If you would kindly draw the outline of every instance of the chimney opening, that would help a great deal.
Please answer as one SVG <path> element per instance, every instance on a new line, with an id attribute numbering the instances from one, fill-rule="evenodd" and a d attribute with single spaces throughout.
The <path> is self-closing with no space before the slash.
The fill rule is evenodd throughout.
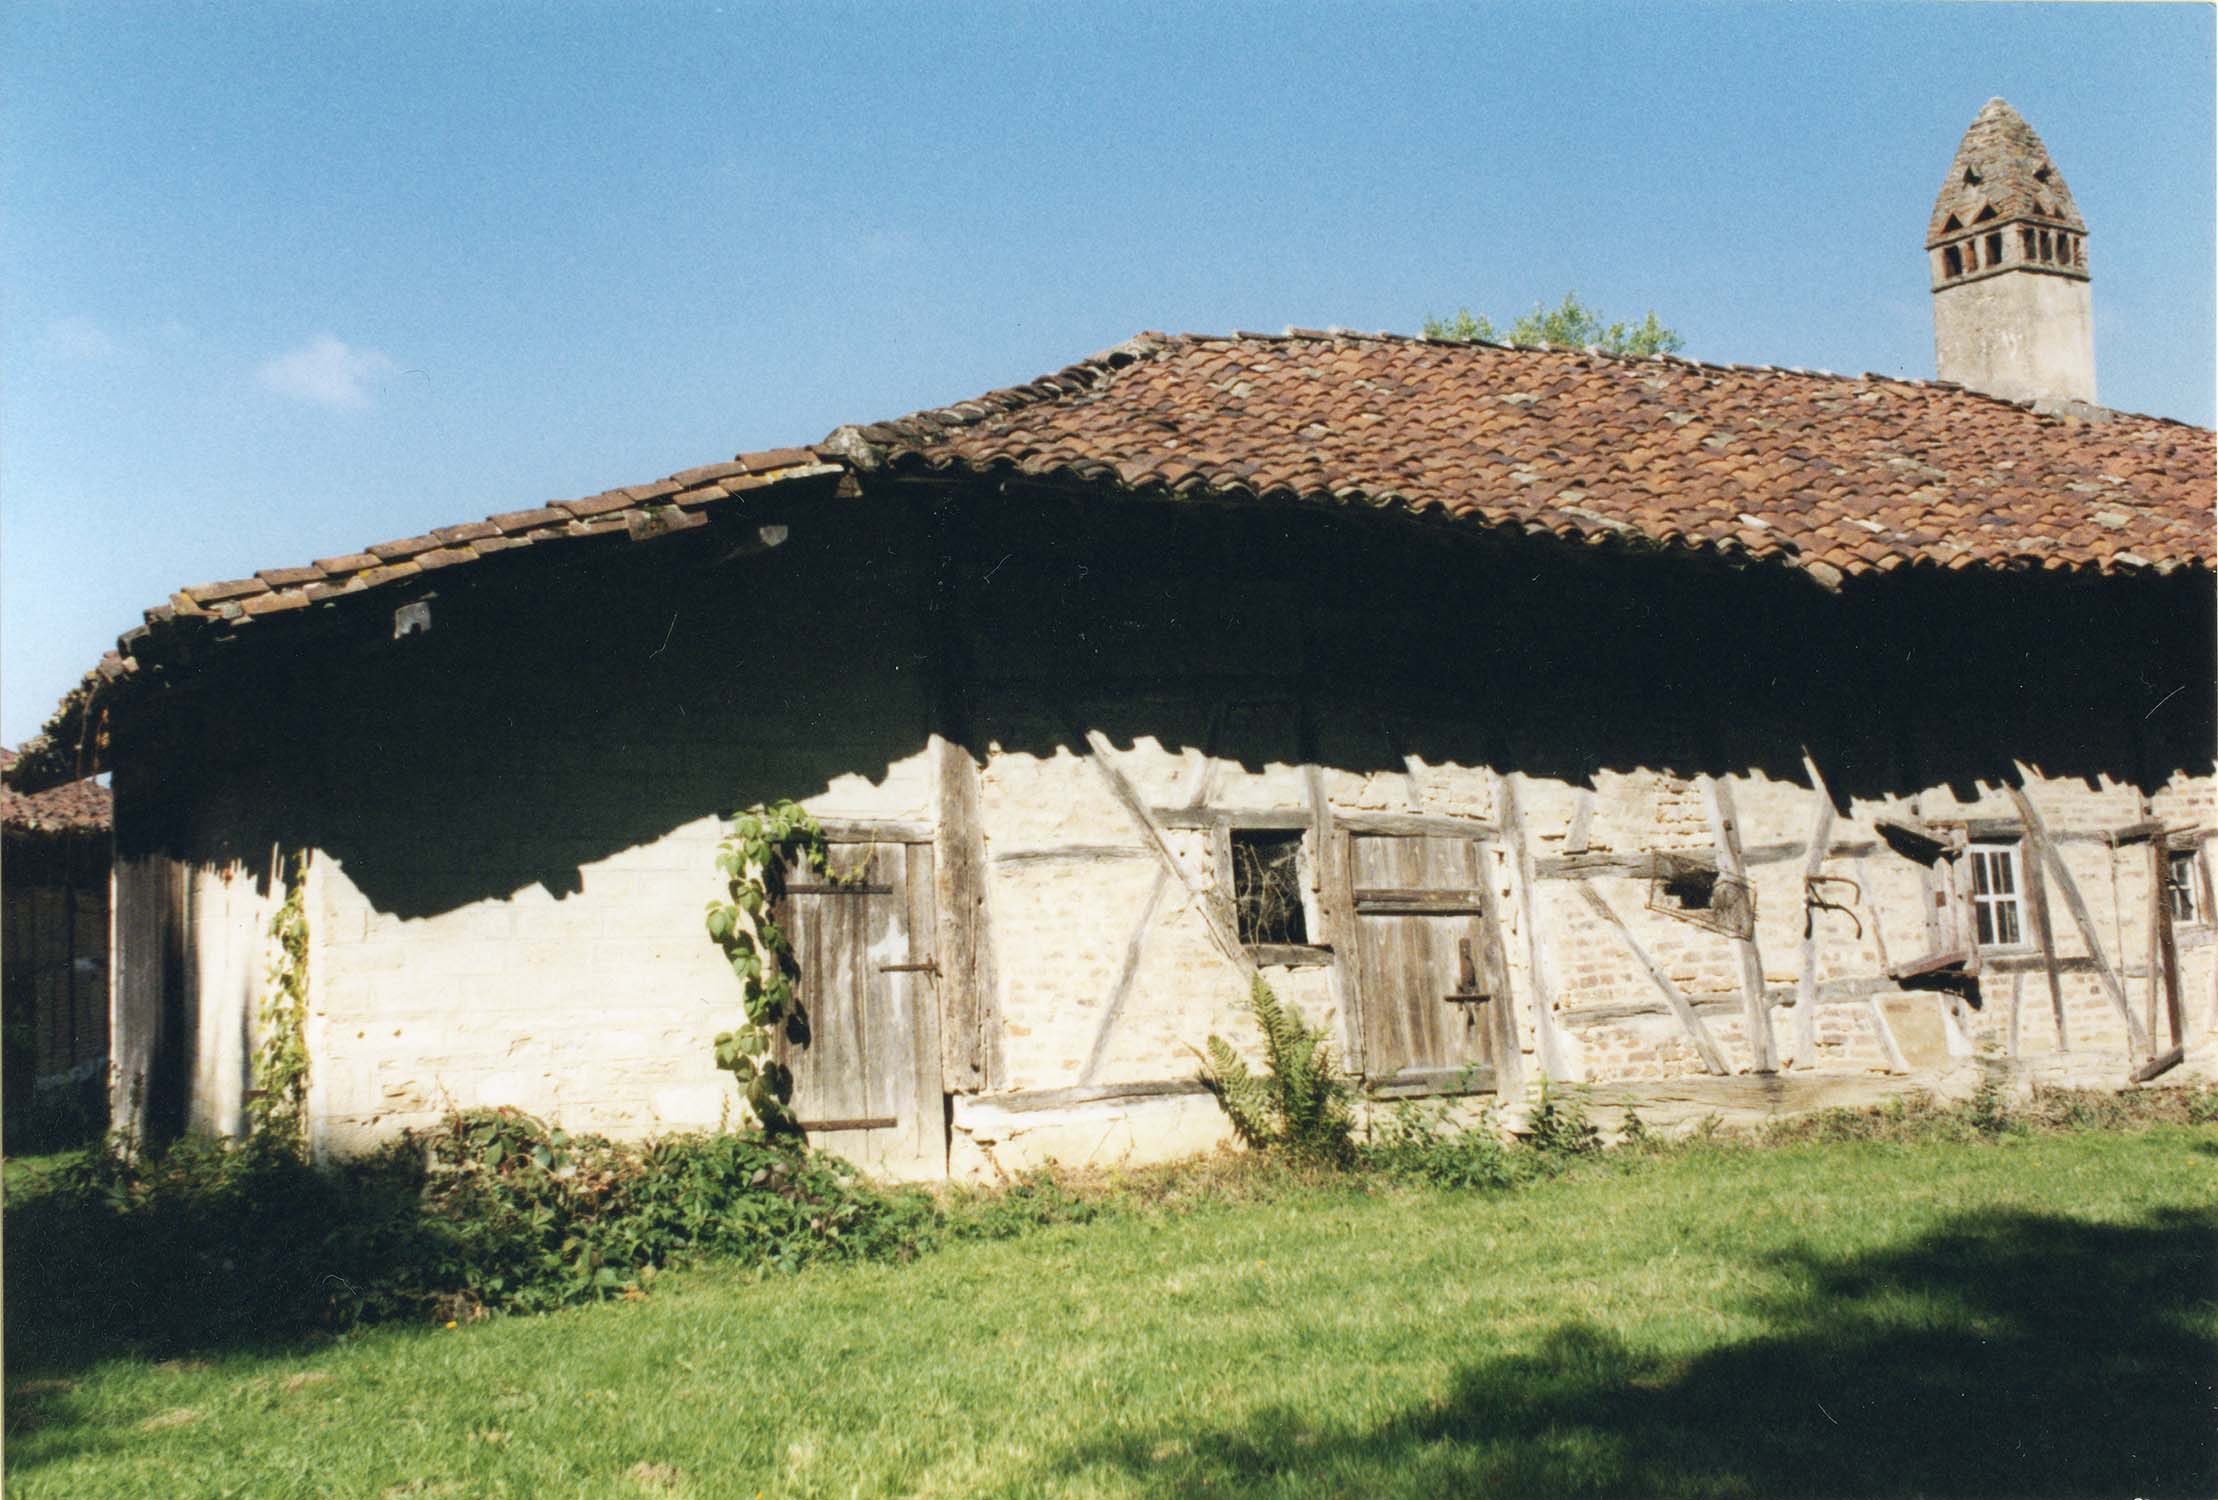
<path id="1" fill-rule="evenodd" d="M 1945 274 L 1952 278 L 1962 275 L 1964 270 L 1962 255 L 1958 247 L 1953 245 L 1945 248 L 1943 253 L 1944 257 Z"/>
<path id="2" fill-rule="evenodd" d="M 1998 231 L 1989 234 L 1986 238 L 1986 261 L 1991 266 L 1998 265 L 2003 261 L 2005 253 L 2005 243 L 2003 234 Z"/>
<path id="3" fill-rule="evenodd" d="M 2052 239 L 2049 231 L 2044 229 L 2039 232 L 2040 258 L 2044 263 L 2053 263 L 2055 257 Z"/>

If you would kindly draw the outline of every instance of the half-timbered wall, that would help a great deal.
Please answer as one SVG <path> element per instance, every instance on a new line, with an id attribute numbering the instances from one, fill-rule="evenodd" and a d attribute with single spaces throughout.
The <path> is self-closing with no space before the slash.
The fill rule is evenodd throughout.
<path id="1" fill-rule="evenodd" d="M 723 818 L 755 800 L 801 799 L 887 873 L 881 910 L 806 910 L 859 999 L 838 1045 L 893 1049 L 907 1093 L 842 1088 L 802 1058 L 825 1143 L 903 1176 L 1168 1157 L 1226 1138 L 1195 1069 L 1207 1036 L 1252 1040 L 1241 1002 L 1254 974 L 1332 1030 L 1377 1097 L 1433 1092 L 1515 1102 L 1543 1074 L 1691 1114 L 1848 1100 L 1909 1086 L 1968 1087 L 1984 1067 L 2113 1084 L 2173 1046 L 2173 975 L 2190 1049 L 2218 1023 L 2206 849 L 2198 914 L 2161 941 L 2150 851 L 2211 833 L 2209 599 L 2156 579 L 2075 592 L 2054 584 L 1902 579 L 1841 599 L 1796 576 L 1510 546 L 1371 519 L 1096 504 L 898 486 L 790 518 L 791 539 L 769 550 L 708 533 L 631 547 L 570 575 L 512 568 L 432 596 L 428 629 L 361 628 L 177 705 L 159 729 L 178 771 L 160 784 L 119 776 L 118 1071 L 184 1079 L 191 1121 L 231 1128 L 276 849 L 310 848 L 312 1120 L 325 1150 L 346 1150 L 456 1107 L 509 1103 L 580 1128 L 631 1134 L 715 1125 L 738 1108 L 710 1053 L 738 992 L 700 924 Z M 1243 832 L 1297 841 L 1304 944 L 1243 942 L 1230 866 Z M 2017 848 L 2022 942 L 1961 954 L 1970 844 Z M 191 1044 L 181 1073 L 154 1038 L 165 1014 Z"/>

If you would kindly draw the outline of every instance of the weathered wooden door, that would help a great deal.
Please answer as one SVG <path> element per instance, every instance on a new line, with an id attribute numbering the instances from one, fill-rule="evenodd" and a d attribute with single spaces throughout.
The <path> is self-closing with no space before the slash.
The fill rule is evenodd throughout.
<path id="1" fill-rule="evenodd" d="M 860 881 L 792 873 L 786 887 L 786 925 L 798 974 L 796 1023 L 778 1043 L 779 1056 L 793 1072 L 792 1110 L 813 1142 L 865 1167 L 899 1177 L 939 1176 L 946 1168 L 946 1142 L 935 975 L 932 849 L 928 844 L 832 844 L 830 864 L 835 872 L 860 871 Z"/>
<path id="2" fill-rule="evenodd" d="M 1494 1064 L 1505 1045 L 1512 1045 L 1507 974 L 1477 839 L 1458 836 L 1346 835 L 1356 930 L 1357 1000 L 1366 1077 L 1385 1092 L 1494 1087 Z"/>

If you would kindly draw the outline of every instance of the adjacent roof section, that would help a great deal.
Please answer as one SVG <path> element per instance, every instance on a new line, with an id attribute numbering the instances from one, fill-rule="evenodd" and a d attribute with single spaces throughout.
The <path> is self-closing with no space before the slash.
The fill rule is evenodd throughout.
<path id="1" fill-rule="evenodd" d="M 12 830 L 43 833 L 106 832 L 112 825 L 112 801 L 109 789 L 91 780 L 77 780 L 34 794 L 20 793 L 0 782 L 0 824 Z M 10 770 L 17 759 L 17 752 L 0 748 L 0 775 Z"/>
<path id="2" fill-rule="evenodd" d="M 2029 216 L 2084 232 L 2086 228 L 2063 178 L 2038 135 L 2005 100 L 1990 98 L 1965 133 L 1938 194 L 1929 224 L 1928 248 L 1980 222 L 1997 222 Z"/>
<path id="3" fill-rule="evenodd" d="M 147 614 L 149 626 L 194 614 L 234 620 L 301 608 L 398 579 L 434 571 L 516 548 L 619 532 L 640 536 L 687 529 L 702 523 L 701 509 L 734 496 L 797 477 L 830 477 L 841 472 L 805 447 L 739 454 L 733 461 L 686 470 L 653 482 L 624 487 L 576 500 L 556 500 L 411 537 L 372 544 L 358 551 L 294 566 L 264 569 L 251 577 L 186 586 Z"/>
<path id="4" fill-rule="evenodd" d="M 1411 338 L 1296 332 L 1284 335 L 1144 336 L 1031 384 L 874 426 L 842 429 L 821 445 L 869 467 L 1079 481 L 1179 496 L 1203 491 L 1264 501 L 1403 508 L 1580 541 L 1673 545 L 1795 565 L 1826 583 L 1909 565 L 2115 572 L 2213 564 L 2214 435 L 2167 420 L 2088 410 L 2094 418 L 2048 415 L 1947 384 Z"/>

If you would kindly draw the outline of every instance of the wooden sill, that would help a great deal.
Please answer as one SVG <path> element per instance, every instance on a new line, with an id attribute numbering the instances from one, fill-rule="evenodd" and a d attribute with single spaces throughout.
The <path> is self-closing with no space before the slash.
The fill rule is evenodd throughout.
<path id="1" fill-rule="evenodd" d="M 1258 967 L 1315 967 L 1331 965 L 1334 958 L 1334 949 L 1329 945 L 1301 944 L 1248 944 L 1245 949 Z"/>

